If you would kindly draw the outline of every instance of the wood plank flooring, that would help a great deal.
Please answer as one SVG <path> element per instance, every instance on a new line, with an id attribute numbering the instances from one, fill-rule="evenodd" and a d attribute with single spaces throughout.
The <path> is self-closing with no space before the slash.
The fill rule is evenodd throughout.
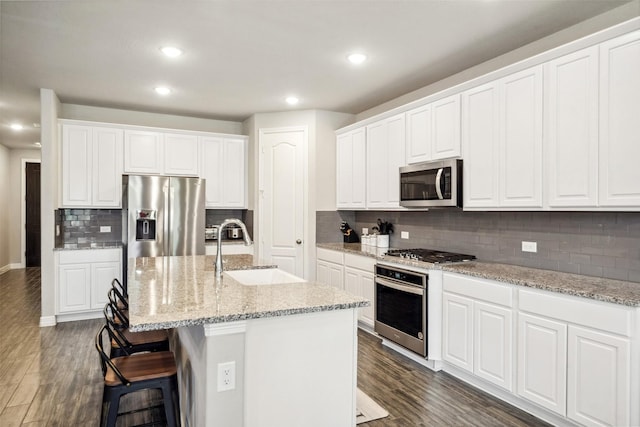
<path id="1" fill-rule="evenodd" d="M 94 337 L 102 320 L 62 323 L 52 327 L 40 328 L 40 268 L 10 270 L 0 276 L 0 391 L 0 427 L 21 426 L 98 426 L 102 393 L 102 379 L 97 352 L 94 347 Z M 388 411 L 389 417 L 359 425 L 363 427 L 459 426 L 546 426 L 543 422 L 484 393 L 479 391 L 444 373 L 435 373 L 381 345 L 380 340 L 366 332 L 359 332 L 358 386 Z M 118 421 L 119 427 L 162 421 L 161 408 L 120 417 Z M 120 411 L 127 411 L 151 403 L 160 403 L 160 395 L 155 392 L 143 392 L 123 398 Z"/>

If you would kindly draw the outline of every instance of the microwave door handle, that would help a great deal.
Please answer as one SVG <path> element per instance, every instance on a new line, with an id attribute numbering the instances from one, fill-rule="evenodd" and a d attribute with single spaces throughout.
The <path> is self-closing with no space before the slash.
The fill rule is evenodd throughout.
<path id="1" fill-rule="evenodd" d="M 441 179 L 444 168 L 440 168 L 437 173 L 436 178 L 436 183 L 435 188 L 439 199 L 443 199 L 442 191 L 441 190 Z"/>

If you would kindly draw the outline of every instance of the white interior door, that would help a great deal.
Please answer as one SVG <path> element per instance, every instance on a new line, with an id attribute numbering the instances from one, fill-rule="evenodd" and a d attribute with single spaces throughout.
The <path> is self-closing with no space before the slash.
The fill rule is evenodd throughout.
<path id="1" fill-rule="evenodd" d="M 260 238 L 259 247 L 262 260 L 273 263 L 283 270 L 304 278 L 304 211 L 305 161 L 304 150 L 307 139 L 306 129 L 301 128 L 293 129 L 260 129 L 260 136 L 260 210 Z"/>

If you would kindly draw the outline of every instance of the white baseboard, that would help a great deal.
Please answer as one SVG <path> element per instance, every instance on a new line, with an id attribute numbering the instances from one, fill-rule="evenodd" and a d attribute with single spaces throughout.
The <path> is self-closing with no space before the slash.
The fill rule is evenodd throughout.
<path id="1" fill-rule="evenodd" d="M 54 316 L 41 316 L 39 325 L 40 327 L 44 327 L 55 326 L 56 324 L 56 317 Z"/>
<path id="2" fill-rule="evenodd" d="M 102 309 L 97 311 L 91 311 L 75 313 L 63 314 L 58 314 L 56 317 L 57 322 L 66 322 L 84 320 L 94 319 L 99 318 L 103 316 Z"/>
<path id="3" fill-rule="evenodd" d="M 10 264 L 6 265 L 2 267 L 0 267 L 0 275 L 3 274 L 11 269 Z"/>
<path id="4" fill-rule="evenodd" d="M 26 264 L 22 263 L 13 263 L 11 264 L 10 265 L 10 269 L 17 269 L 26 268 Z"/>

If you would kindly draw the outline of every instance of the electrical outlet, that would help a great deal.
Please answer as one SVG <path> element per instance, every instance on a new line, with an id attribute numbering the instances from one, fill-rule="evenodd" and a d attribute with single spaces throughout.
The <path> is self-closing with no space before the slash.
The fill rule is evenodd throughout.
<path id="1" fill-rule="evenodd" d="M 362 228 L 362 235 L 368 235 L 368 228 L 364 227 L 366 228 Z"/>
<path id="2" fill-rule="evenodd" d="M 107 233 L 111 232 L 111 226 L 100 226 L 100 233 Z"/>
<path id="3" fill-rule="evenodd" d="M 521 247 L 522 252 L 529 252 L 536 253 L 537 251 L 537 242 L 522 241 L 522 249 Z"/>
<path id="4" fill-rule="evenodd" d="M 235 361 L 230 361 L 232 362 L 218 363 L 217 390 L 219 392 L 226 391 L 235 389 L 235 385 L 236 367 Z"/>
<path id="5" fill-rule="evenodd" d="M 409 232 L 405 231 L 401 231 L 401 239 L 409 239 Z"/>

